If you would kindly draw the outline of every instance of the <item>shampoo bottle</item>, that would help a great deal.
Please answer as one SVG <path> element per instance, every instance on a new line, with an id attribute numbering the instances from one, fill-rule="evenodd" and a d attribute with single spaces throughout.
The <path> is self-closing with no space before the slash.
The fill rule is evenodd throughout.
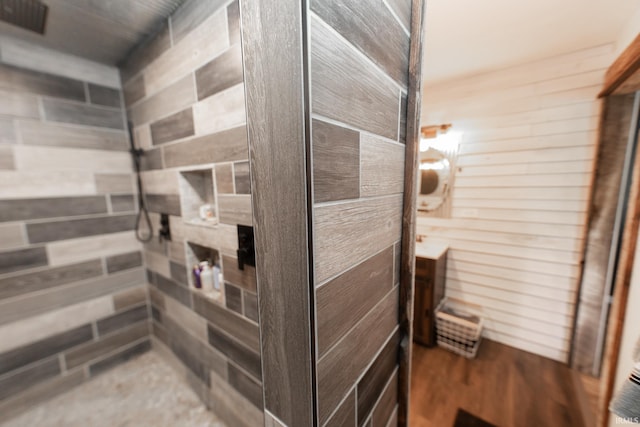
<path id="1" fill-rule="evenodd" d="M 213 291 L 214 287 L 214 275 L 212 270 L 207 261 L 206 261 L 202 263 L 201 262 L 202 270 L 200 274 L 200 279 L 202 286 L 202 290 L 207 293 Z"/>

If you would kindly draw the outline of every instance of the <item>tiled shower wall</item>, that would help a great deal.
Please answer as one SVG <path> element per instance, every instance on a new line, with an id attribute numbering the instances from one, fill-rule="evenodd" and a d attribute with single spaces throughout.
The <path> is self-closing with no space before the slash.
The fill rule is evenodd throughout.
<path id="1" fill-rule="evenodd" d="M 133 192 L 132 170 L 117 70 L 75 57 L 47 50 L 8 38 L 0 39 L 0 419 L 8 417 L 42 399 L 53 396 L 150 347 L 147 296 L 141 251 L 132 231 L 136 207 Z"/>
<path id="2" fill-rule="evenodd" d="M 137 145 L 145 150 L 142 177 L 145 195 L 156 234 L 162 213 L 169 215 L 172 240 L 159 242 L 157 238 L 146 244 L 144 252 L 152 301 L 154 347 L 170 358 L 207 405 L 230 425 L 262 425 L 262 385 L 255 268 L 248 266 L 240 271 L 236 257 L 238 224 L 252 225 L 252 218 L 238 1 L 189 0 L 170 17 L 156 36 L 133 53 L 121 69 L 128 118 L 133 123 Z M 190 270 L 196 259 L 192 255 L 193 247 L 213 251 L 220 260 L 224 278 L 224 296 L 218 301 L 210 299 L 189 285 Z M 198 223 L 190 201 L 195 186 L 208 181 L 205 192 L 218 220 L 218 225 Z"/>
<path id="3" fill-rule="evenodd" d="M 404 173 L 406 101 L 409 63 L 411 1 L 372 2 L 325 0 L 311 0 L 309 21 L 314 199 L 313 213 L 314 267 L 316 291 L 317 389 L 318 417 L 321 425 L 342 426 L 383 426 L 396 424 L 397 406 L 399 270 Z"/>

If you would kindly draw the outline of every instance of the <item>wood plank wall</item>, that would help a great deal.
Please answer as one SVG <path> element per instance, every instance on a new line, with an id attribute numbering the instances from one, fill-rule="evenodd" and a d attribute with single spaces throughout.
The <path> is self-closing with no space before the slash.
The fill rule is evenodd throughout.
<path id="1" fill-rule="evenodd" d="M 133 123 L 136 143 L 144 151 L 142 179 L 147 202 L 156 234 L 151 242 L 144 245 L 144 255 L 150 288 L 154 348 L 172 361 L 206 405 L 229 426 L 254 426 L 263 424 L 263 395 L 257 301 L 256 269 L 250 266 L 239 270 L 237 256 L 237 224 L 252 225 L 251 192 L 248 173 L 248 153 L 243 71 L 238 1 L 188 0 L 170 17 L 155 37 L 141 44 L 122 65 L 121 71 L 128 118 Z M 189 285 L 189 277 L 194 260 L 188 257 L 190 243 L 210 248 L 218 253 L 224 278 L 224 297 L 220 302 L 209 299 Z M 193 193 L 188 183 L 206 183 L 206 201 L 213 204 L 219 223 L 215 226 L 193 223 Z M 158 243 L 157 233 L 161 213 L 169 214 L 172 242 Z"/>
<path id="2" fill-rule="evenodd" d="M 16 40 L 0 37 L 0 248 L 0 422 L 45 399 L 54 397 L 106 369 L 149 349 L 149 313 L 141 247 L 134 237 L 133 228 L 136 208 L 122 97 L 117 69 L 41 48 L 21 52 Z"/>
<path id="3" fill-rule="evenodd" d="M 419 218 L 418 233 L 442 240 L 450 244 L 447 278 L 447 295 L 479 307 L 487 320 L 486 336 L 497 341 L 560 361 L 567 362 L 579 281 L 596 148 L 600 103 L 596 98 L 607 68 L 614 59 L 613 45 L 605 45 L 574 52 L 508 69 L 425 87 L 422 124 L 453 123 L 453 130 L 465 132 L 460 143 L 451 219 Z"/>
<path id="4" fill-rule="evenodd" d="M 397 423 L 399 332 L 398 328 L 400 248 L 404 178 L 406 103 L 409 63 L 411 1 L 403 1 L 311 0 L 308 24 L 310 38 L 311 140 L 313 159 L 313 261 L 315 284 L 315 310 L 317 342 L 317 397 L 318 425 L 381 426 Z"/>

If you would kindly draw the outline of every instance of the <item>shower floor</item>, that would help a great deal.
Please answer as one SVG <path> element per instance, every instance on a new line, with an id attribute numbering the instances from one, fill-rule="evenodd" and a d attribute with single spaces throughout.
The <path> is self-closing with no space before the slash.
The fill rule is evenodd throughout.
<path id="1" fill-rule="evenodd" d="M 138 427 L 142 426 L 165 427 L 226 427 L 212 412 L 207 410 L 196 395 L 189 387 L 157 353 L 148 352 L 89 381 L 60 396 L 36 406 L 18 416 L 0 425 L 2 427 L 24 427 L 28 426 L 49 427 Z"/>

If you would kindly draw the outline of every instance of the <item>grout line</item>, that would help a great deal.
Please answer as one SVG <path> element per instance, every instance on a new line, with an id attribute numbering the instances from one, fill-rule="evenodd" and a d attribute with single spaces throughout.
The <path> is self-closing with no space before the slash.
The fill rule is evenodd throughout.
<path id="1" fill-rule="evenodd" d="M 371 136 L 381 140 L 398 146 L 405 147 L 405 145 L 397 141 L 387 137 L 373 133 L 363 129 L 358 128 L 352 125 L 321 115 L 317 113 L 313 113 L 312 116 L 313 119 L 320 120 L 325 122 L 331 124 L 348 129 L 358 132 L 364 135 Z M 399 98 L 402 98 L 401 94 Z"/>
<path id="2" fill-rule="evenodd" d="M 323 425 L 321 426 L 326 427 L 329 422 L 330 422 L 332 418 L 339 410 L 342 405 L 350 396 L 352 392 L 356 393 L 357 385 L 357 383 L 356 383 L 339 402 L 333 410 L 327 417 L 327 419 Z M 354 415 L 356 420 L 353 426 L 357 426 L 357 411 L 354 411 Z M 357 393 L 355 401 L 357 402 Z"/>
<path id="3" fill-rule="evenodd" d="M 390 5 L 389 6 L 388 0 L 382 0 L 385 5 L 388 9 L 391 14 L 395 19 L 400 26 L 408 37 L 412 36 L 411 35 L 410 32 L 405 26 L 400 18 Z"/>

